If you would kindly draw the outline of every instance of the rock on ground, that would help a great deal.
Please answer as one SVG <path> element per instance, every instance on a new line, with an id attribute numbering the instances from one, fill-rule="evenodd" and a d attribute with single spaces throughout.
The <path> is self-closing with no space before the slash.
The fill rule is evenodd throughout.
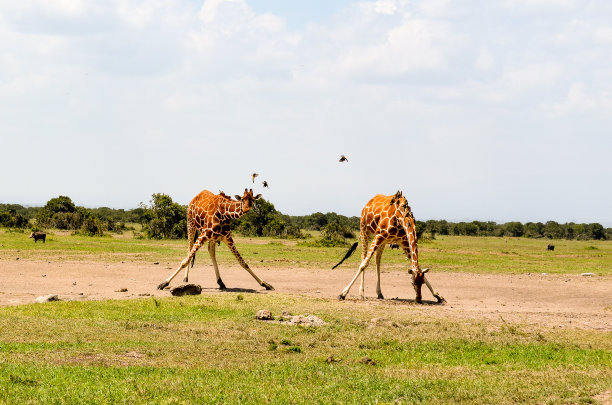
<path id="1" fill-rule="evenodd" d="M 264 310 L 259 310 L 256 315 L 256 319 L 261 320 L 272 320 L 273 318 L 271 312 L 268 310 L 262 309 Z"/>
<path id="2" fill-rule="evenodd" d="M 35 299 L 35 302 L 38 303 L 42 303 L 55 301 L 59 301 L 58 295 L 54 294 L 49 294 L 51 295 L 40 296 Z"/>
<path id="3" fill-rule="evenodd" d="M 313 315 L 291 315 L 284 311 L 279 319 L 280 323 L 288 325 L 318 326 L 326 325 L 325 321 L 318 317 Z"/>
<path id="4" fill-rule="evenodd" d="M 192 284 L 180 284 L 170 289 L 170 293 L 174 296 L 193 295 L 197 295 L 201 294 L 202 289 L 200 285 Z"/>

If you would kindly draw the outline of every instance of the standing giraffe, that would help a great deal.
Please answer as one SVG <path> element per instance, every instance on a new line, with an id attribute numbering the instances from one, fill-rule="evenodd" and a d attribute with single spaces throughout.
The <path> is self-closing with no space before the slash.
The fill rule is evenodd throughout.
<path id="1" fill-rule="evenodd" d="M 207 190 L 203 190 L 189 203 L 187 221 L 189 249 L 187 258 L 182 261 L 178 269 L 165 281 L 158 285 L 158 289 L 164 289 L 182 269 L 186 268 L 184 282 L 188 282 L 189 261 L 193 267 L 196 252 L 204 243 L 208 241 L 208 250 L 211 257 L 220 290 L 227 288 L 220 277 L 215 254 L 215 244 L 217 240 L 225 242 L 238 261 L 240 265 L 252 275 L 257 282 L 267 290 L 274 290 L 272 286 L 257 277 L 240 255 L 235 246 L 230 232 L 230 219 L 239 218 L 251 209 L 255 200 L 259 199 L 262 195 L 253 196 L 253 190 L 245 190 L 243 196 L 236 195 L 234 200 L 222 192 L 216 195 Z M 195 241 L 196 230 L 199 235 Z"/>
<path id="2" fill-rule="evenodd" d="M 380 284 L 380 266 L 382 254 L 387 243 L 397 243 L 404 251 L 411 264 L 412 283 L 416 293 L 416 302 L 422 304 L 421 287 L 424 282 L 439 303 L 446 300 L 435 292 L 425 276 L 429 269 L 421 269 L 418 262 L 417 240 L 415 224 L 415 220 L 407 201 L 399 190 L 394 196 L 377 195 L 370 200 L 362 210 L 360 222 L 360 239 L 362 246 L 361 264 L 357 273 L 349 284 L 342 292 L 338 298 L 343 301 L 356 280 L 361 275 L 360 295 L 364 300 L 364 272 L 370 262 L 372 255 L 376 252 L 377 280 L 376 290 L 378 299 L 383 299 Z M 334 268 L 339 265 L 350 256 L 357 246 L 356 242 L 341 261 Z M 374 235 L 372 243 L 368 246 L 370 234 Z"/>

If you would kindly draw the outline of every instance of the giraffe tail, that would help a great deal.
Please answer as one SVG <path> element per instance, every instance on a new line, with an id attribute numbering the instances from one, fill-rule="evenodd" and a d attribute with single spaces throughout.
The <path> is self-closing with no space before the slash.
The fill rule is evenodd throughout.
<path id="1" fill-rule="evenodd" d="M 358 245 L 358 242 L 355 242 L 350 248 L 346 254 L 343 258 L 339 263 L 332 267 L 332 269 L 334 269 L 336 268 L 352 255 Z"/>

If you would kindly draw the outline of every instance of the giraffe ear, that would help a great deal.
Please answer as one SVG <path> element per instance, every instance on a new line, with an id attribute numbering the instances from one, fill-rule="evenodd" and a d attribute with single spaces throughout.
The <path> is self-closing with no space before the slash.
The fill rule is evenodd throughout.
<path id="1" fill-rule="evenodd" d="M 409 273 L 411 274 L 415 274 L 414 273 L 412 269 L 409 269 Z"/>
<path id="2" fill-rule="evenodd" d="M 422 270 L 423 275 L 424 274 L 428 272 L 429 270 L 429 268 L 426 268 Z"/>
<path id="3" fill-rule="evenodd" d="M 261 194 L 259 194 L 255 196 L 254 199 L 255 200 L 257 200 L 261 198 Z"/>
<path id="4" fill-rule="evenodd" d="M 238 195 L 233 196 L 239 201 L 242 200 L 242 197 Z"/>

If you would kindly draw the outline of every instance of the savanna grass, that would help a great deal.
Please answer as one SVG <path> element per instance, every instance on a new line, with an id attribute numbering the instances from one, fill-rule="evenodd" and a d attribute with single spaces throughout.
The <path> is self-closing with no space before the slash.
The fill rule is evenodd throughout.
<path id="1" fill-rule="evenodd" d="M 419 260 L 423 267 L 429 267 L 439 271 L 455 271 L 485 273 L 541 273 L 578 274 L 584 272 L 593 272 L 599 275 L 612 275 L 612 241 L 581 241 L 517 238 L 441 236 L 436 239 L 422 241 L 419 245 Z M 47 243 L 34 243 L 27 233 L 0 231 L 0 260 L 14 260 L 18 257 L 22 259 L 52 261 L 139 262 L 159 262 L 178 264 L 186 256 L 187 240 L 149 240 L 132 238 L 129 233 L 102 237 L 90 237 L 58 232 L 47 236 Z M 343 257 L 347 248 L 331 248 L 300 246 L 294 241 L 264 238 L 237 238 L 237 247 L 247 262 L 254 268 L 312 268 L 329 269 Z M 403 252 L 386 248 L 383 258 L 383 270 L 407 269 L 407 262 Z M 235 258 L 222 243 L 217 249 L 217 259 L 222 266 L 236 265 Z M 357 268 L 360 257 L 360 246 L 357 252 L 341 266 Z M 196 260 L 211 262 L 204 248 L 198 254 Z M 548 242 L 556 245 L 555 251 L 546 251 Z"/>
<path id="2" fill-rule="evenodd" d="M 612 334 L 593 331 L 537 329 L 497 322 L 451 320 L 431 317 L 420 307 L 383 303 L 344 302 L 295 296 L 227 293 L 204 296 L 124 301 L 64 302 L 0 308 L 0 403 L 375 403 L 590 403 L 595 395 L 612 386 Z M 321 327 L 300 327 L 255 320 L 255 312 L 265 307 L 278 316 L 283 310 L 296 314 L 315 314 L 328 324 Z"/>

